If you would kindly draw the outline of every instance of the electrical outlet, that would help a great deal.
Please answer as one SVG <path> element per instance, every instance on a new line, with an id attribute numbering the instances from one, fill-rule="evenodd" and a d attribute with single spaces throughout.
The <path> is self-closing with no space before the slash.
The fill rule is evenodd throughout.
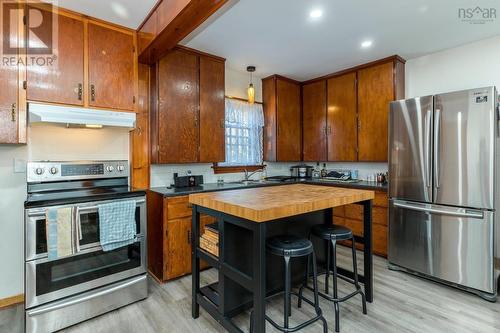
<path id="1" fill-rule="evenodd" d="M 27 167 L 26 160 L 20 159 L 14 159 L 14 173 L 26 173 Z"/>

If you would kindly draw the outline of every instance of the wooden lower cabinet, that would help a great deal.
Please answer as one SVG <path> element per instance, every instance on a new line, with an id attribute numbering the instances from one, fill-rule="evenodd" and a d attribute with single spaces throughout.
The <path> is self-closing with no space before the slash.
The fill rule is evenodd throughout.
<path id="1" fill-rule="evenodd" d="M 161 282 L 165 282 L 191 273 L 191 254 L 192 232 L 191 208 L 188 202 L 188 196 L 170 197 L 166 198 L 161 194 L 155 192 L 149 191 L 148 196 L 148 269 L 155 279 Z M 213 217 L 202 215 L 200 221 L 202 234 L 206 225 L 216 221 Z M 208 263 L 201 262 L 201 269 L 209 267 Z"/>
<path id="2" fill-rule="evenodd" d="M 372 243 L 373 253 L 387 258 L 388 210 L 388 198 L 385 192 L 376 191 L 372 209 L 372 235 L 373 233 Z M 354 235 L 363 236 L 363 209 L 361 205 L 352 204 L 334 208 L 333 223 L 346 226 L 353 231 Z M 358 250 L 363 248 L 363 244 L 357 244 Z M 350 242 L 343 242 L 340 244 L 349 245 L 350 247 Z"/>

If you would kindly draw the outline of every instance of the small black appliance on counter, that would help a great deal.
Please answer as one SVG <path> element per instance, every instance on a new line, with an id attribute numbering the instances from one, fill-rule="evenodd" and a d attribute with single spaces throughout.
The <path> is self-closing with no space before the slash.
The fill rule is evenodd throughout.
<path id="1" fill-rule="evenodd" d="M 193 187 L 198 186 L 203 184 L 203 175 L 198 175 L 178 176 L 178 173 L 174 173 L 174 186 L 177 188 L 189 187 Z"/>
<path id="2" fill-rule="evenodd" d="M 292 178 L 293 177 L 303 179 L 312 177 L 312 172 L 314 168 L 314 167 L 303 164 L 299 165 L 293 166 L 290 169 Z"/>

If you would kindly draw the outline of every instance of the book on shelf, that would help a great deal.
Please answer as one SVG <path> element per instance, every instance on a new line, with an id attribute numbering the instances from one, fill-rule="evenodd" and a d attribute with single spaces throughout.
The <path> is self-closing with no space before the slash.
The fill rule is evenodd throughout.
<path id="1" fill-rule="evenodd" d="M 212 224 L 208 224 L 205 226 L 205 230 L 213 233 L 218 235 L 219 231 L 218 230 L 218 223 L 210 223 Z"/>
<path id="2" fill-rule="evenodd" d="M 200 247 L 204 250 L 218 257 L 219 253 L 219 250 L 218 243 L 215 243 L 202 236 L 201 238 L 200 236 Z"/>
<path id="3" fill-rule="evenodd" d="M 203 237 L 212 241 L 215 243 L 218 243 L 219 239 L 219 238 L 218 234 L 214 234 L 213 232 L 205 230 L 205 231 L 202 236 Z"/>

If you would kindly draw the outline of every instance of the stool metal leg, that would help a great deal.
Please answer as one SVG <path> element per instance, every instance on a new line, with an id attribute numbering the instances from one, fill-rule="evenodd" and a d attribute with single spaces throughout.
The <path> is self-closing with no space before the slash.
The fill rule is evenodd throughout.
<path id="1" fill-rule="evenodd" d="M 312 254 L 313 264 L 312 262 L 313 270 L 313 281 L 314 297 L 314 301 L 316 313 L 316 314 L 321 316 L 322 312 L 319 306 L 318 287 L 317 274 L 316 257 L 314 251 Z M 321 319 L 323 323 L 323 329 L 324 333 L 328 333 L 328 328 L 327 323 L 324 317 L 322 315 Z M 309 259 L 308 262 L 309 264 Z"/>
<path id="2" fill-rule="evenodd" d="M 333 298 L 338 299 L 337 278 L 336 256 L 336 239 L 333 238 L 331 241 L 332 247 L 332 257 L 333 285 Z M 339 333 L 339 306 L 338 301 L 334 301 L 335 319 L 335 331 Z"/>
<path id="3" fill-rule="evenodd" d="M 362 298 L 362 302 L 363 314 L 367 314 L 366 302 L 366 298 L 364 292 L 361 291 L 361 287 L 360 288 L 357 270 L 357 261 L 355 244 L 355 240 L 356 239 L 352 238 L 352 256 L 353 264 L 354 282 L 356 287 L 360 292 Z"/>
<path id="4" fill-rule="evenodd" d="M 288 329 L 289 327 L 289 316 L 291 311 L 290 310 L 291 305 L 290 302 L 290 284 L 291 286 L 290 277 L 290 256 L 286 256 L 284 257 L 285 263 L 285 284 L 284 305 L 284 327 Z"/>
<path id="5" fill-rule="evenodd" d="M 308 288 L 309 268 L 310 264 L 311 255 L 308 255 L 306 259 L 306 269 L 305 278 L 303 284 L 300 286 L 298 294 L 298 300 L 297 307 L 300 308 L 301 308 L 302 303 L 303 291 L 306 288 Z M 315 257 L 313 257 L 313 265 L 315 265 Z"/>
<path id="6" fill-rule="evenodd" d="M 329 292 L 329 284 L 330 266 L 330 261 L 331 245 L 329 241 L 326 241 L 327 245 L 327 252 L 326 265 L 325 284 L 325 294 L 328 294 Z"/>

